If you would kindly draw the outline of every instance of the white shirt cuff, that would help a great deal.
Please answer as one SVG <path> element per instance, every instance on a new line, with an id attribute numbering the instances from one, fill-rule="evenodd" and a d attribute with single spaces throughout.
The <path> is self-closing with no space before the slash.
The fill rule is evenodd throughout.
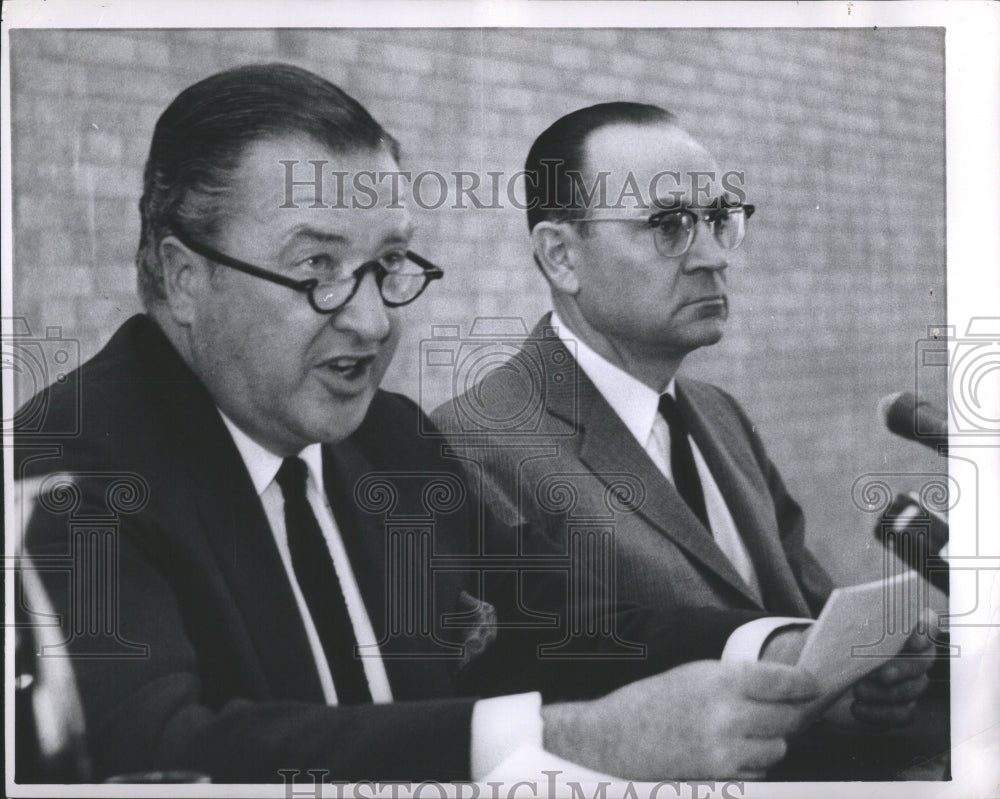
<path id="1" fill-rule="evenodd" d="M 589 783 L 614 780 L 611 776 L 602 774 L 565 760 L 543 749 L 543 728 L 540 693 L 535 692 L 480 700 L 474 705 L 471 728 L 471 776 L 475 782 L 511 782 L 517 780 L 525 780 L 547 785 L 553 795 L 566 795 L 566 780 Z"/>
<path id="2" fill-rule="evenodd" d="M 542 748 L 543 734 L 540 693 L 534 692 L 480 700 L 475 703 L 472 715 L 470 765 L 472 779 L 479 782 L 496 777 L 513 779 L 523 770 L 541 774 L 541 768 L 548 766 L 564 772 L 576 769 L 583 778 L 602 776 L 556 757 Z M 813 620 L 791 617 L 768 617 L 749 622 L 736 629 L 730 636 L 722 654 L 722 661 L 757 661 L 767 637 L 781 628 L 809 626 Z"/>
<path id="3" fill-rule="evenodd" d="M 813 623 L 811 619 L 788 617 L 766 617 L 749 622 L 737 628 L 729 637 L 722 653 L 721 660 L 738 662 L 755 661 L 759 659 L 764 645 L 768 638 L 775 632 L 784 627 L 805 627 Z"/>
<path id="4" fill-rule="evenodd" d="M 477 701 L 473 709 L 471 728 L 471 773 L 473 780 L 481 781 L 523 745 L 542 749 L 543 735 L 540 692 L 490 698 Z"/>

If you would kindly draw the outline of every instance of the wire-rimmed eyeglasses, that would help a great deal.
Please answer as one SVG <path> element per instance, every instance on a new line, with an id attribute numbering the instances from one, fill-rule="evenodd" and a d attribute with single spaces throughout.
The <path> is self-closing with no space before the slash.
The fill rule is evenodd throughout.
<path id="1" fill-rule="evenodd" d="M 214 262 L 258 278 L 307 294 L 311 306 L 317 313 L 328 314 L 341 309 L 352 299 L 366 274 L 372 272 L 384 304 L 388 307 L 399 307 L 415 301 L 431 281 L 442 278 L 443 270 L 410 250 L 394 252 L 361 264 L 347 276 L 326 279 L 312 278 L 297 280 L 226 255 L 207 245 L 196 242 L 173 226 L 171 231 L 179 241 L 194 252 Z"/>
<path id="2" fill-rule="evenodd" d="M 694 241 L 699 220 L 705 221 L 720 247 L 726 250 L 736 249 L 741 245 L 745 237 L 747 221 L 756 209 L 753 204 L 740 204 L 707 209 L 701 214 L 691 208 L 684 207 L 658 211 L 644 219 L 633 217 L 588 217 L 570 220 L 574 223 L 585 222 L 640 222 L 654 229 L 654 243 L 658 252 L 665 257 L 677 257 L 686 253 Z"/>

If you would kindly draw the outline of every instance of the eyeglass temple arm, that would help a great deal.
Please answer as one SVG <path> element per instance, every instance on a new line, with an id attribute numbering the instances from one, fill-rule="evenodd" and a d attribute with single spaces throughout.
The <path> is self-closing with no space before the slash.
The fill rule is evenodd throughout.
<path id="1" fill-rule="evenodd" d="M 444 273 L 442 269 L 431 262 L 412 251 L 407 250 L 406 254 L 408 258 L 425 270 L 425 275 L 429 280 L 443 277 Z"/>
<path id="2" fill-rule="evenodd" d="M 215 262 L 262 279 L 300 291 L 309 291 L 319 283 L 316 279 L 296 280 L 285 276 L 253 265 L 222 253 L 207 245 L 195 242 L 174 228 L 171 233 L 183 244 L 196 253 Z M 442 269 L 414 252 L 407 250 L 407 257 L 425 270 L 425 277 L 429 280 L 441 278 L 444 273 Z M 356 272 L 369 269 L 373 265 L 379 266 L 379 262 L 375 260 L 361 265 Z"/>
<path id="3" fill-rule="evenodd" d="M 563 220 L 566 223 L 571 224 L 588 222 L 627 222 L 642 221 L 652 226 L 656 226 L 662 217 L 671 213 L 676 213 L 679 209 L 665 209 L 656 212 L 646 219 L 627 217 L 586 217 Z M 724 208 L 732 209 L 742 209 L 747 220 L 753 215 L 756 207 L 752 204 L 740 204 L 742 205 L 724 206 Z"/>
<path id="4" fill-rule="evenodd" d="M 207 245 L 194 242 L 181 233 L 174 229 L 173 234 L 179 241 L 194 252 L 212 261 L 262 279 L 302 292 L 311 290 L 319 282 L 314 279 L 296 280 L 282 275 L 253 265 L 224 254 Z"/>
<path id="5" fill-rule="evenodd" d="M 745 219 L 749 219 L 756 210 L 756 206 L 752 204 L 746 203 L 747 204 L 726 205 L 722 205 L 706 214 L 706 218 L 711 219 L 713 215 L 728 210 L 742 210 L 744 214 Z M 651 224 L 656 224 L 656 222 L 666 214 L 673 213 L 680 209 L 671 209 L 667 208 L 657 212 L 650 216 L 647 221 Z"/>

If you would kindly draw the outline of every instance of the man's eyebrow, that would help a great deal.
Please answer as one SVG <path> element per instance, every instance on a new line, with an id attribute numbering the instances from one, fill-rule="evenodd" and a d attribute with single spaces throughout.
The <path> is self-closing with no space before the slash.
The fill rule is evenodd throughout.
<path id="1" fill-rule="evenodd" d="M 293 243 L 298 239 L 308 239 L 330 243 L 335 243 L 342 244 L 347 243 L 348 239 L 344 235 L 316 228 L 309 225 L 300 225 L 289 231 L 285 238 L 286 246 Z"/>
<path id="2" fill-rule="evenodd" d="M 725 195 L 719 195 L 709 199 L 708 203 L 696 205 L 688 200 L 671 197 L 665 199 L 655 198 L 652 205 L 654 212 L 663 211 L 691 210 L 698 211 L 716 210 L 722 207 L 730 207 L 742 204 L 737 201 L 727 201 Z"/>
<path id="3" fill-rule="evenodd" d="M 416 230 L 416 226 L 412 223 L 408 223 L 403 228 L 388 235 L 383 239 L 383 243 L 397 243 L 408 244 L 412 238 Z"/>
<path id="4" fill-rule="evenodd" d="M 690 207 L 690 203 L 683 199 L 678 198 L 674 196 L 661 197 L 653 198 L 651 208 L 653 211 L 672 210 L 677 210 Z"/>
<path id="5" fill-rule="evenodd" d="M 286 236 L 286 246 L 293 243 L 299 239 L 307 239 L 326 243 L 343 244 L 349 243 L 349 236 L 317 228 L 307 224 L 303 224 L 290 230 Z M 401 242 L 407 243 L 416 229 L 414 224 L 409 223 L 402 228 L 386 235 L 382 242 L 387 243 Z"/>

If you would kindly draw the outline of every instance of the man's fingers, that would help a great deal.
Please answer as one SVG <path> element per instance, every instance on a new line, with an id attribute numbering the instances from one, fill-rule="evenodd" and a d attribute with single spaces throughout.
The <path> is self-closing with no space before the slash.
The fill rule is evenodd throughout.
<path id="1" fill-rule="evenodd" d="M 855 687 L 855 697 L 859 700 L 876 703 L 893 703 L 908 702 L 916 699 L 926 691 L 929 681 L 927 674 L 921 674 L 915 677 L 889 685 L 884 685 L 871 682 L 860 682 Z"/>
<path id="2" fill-rule="evenodd" d="M 927 632 L 922 633 L 914 632 L 907 640 L 903 650 L 904 652 L 913 653 L 918 653 L 927 651 L 932 649 L 934 645 L 932 638 Z"/>
<path id="3" fill-rule="evenodd" d="M 758 740 L 785 737 L 797 729 L 802 720 L 803 710 L 802 705 L 790 703 L 769 703 L 751 702 L 737 710 L 737 716 L 733 724 L 733 731 L 742 734 L 749 739 Z"/>
<path id="4" fill-rule="evenodd" d="M 805 702 L 817 697 L 820 689 L 814 677 L 803 669 L 778 663 L 767 663 L 759 662 L 745 665 L 739 677 L 741 692 L 745 698 L 762 702 Z"/>
<path id="5" fill-rule="evenodd" d="M 764 647 L 759 659 L 762 661 L 782 663 L 790 665 L 797 663 L 806 639 L 806 632 L 801 629 L 792 629 L 790 630 L 783 630 L 773 634 L 768 640 Z"/>
<path id="6" fill-rule="evenodd" d="M 851 705 L 851 712 L 858 720 L 874 726 L 885 727 L 901 727 L 909 725 L 914 718 L 916 703 L 912 702 L 905 704 L 881 704 L 856 701 Z"/>
<path id="7" fill-rule="evenodd" d="M 754 772 L 765 771 L 779 762 L 785 755 L 787 751 L 787 744 L 783 738 L 778 737 L 766 739 L 753 739 L 745 742 L 746 746 L 741 761 L 740 771 L 750 771 Z"/>
<path id="8" fill-rule="evenodd" d="M 940 614 L 932 608 L 928 607 L 924 609 L 922 624 L 919 626 L 925 630 L 923 635 L 914 634 L 908 642 L 908 647 L 911 643 L 915 646 L 917 641 L 922 641 L 925 645 L 921 648 L 931 648 L 941 638 L 942 628 Z M 912 651 L 921 651 L 919 648 Z"/>
<path id="9" fill-rule="evenodd" d="M 873 682 L 884 686 L 888 686 L 902 683 L 926 673 L 934 663 L 932 658 L 918 655 L 911 657 L 898 657 L 877 669 L 867 682 Z"/>

